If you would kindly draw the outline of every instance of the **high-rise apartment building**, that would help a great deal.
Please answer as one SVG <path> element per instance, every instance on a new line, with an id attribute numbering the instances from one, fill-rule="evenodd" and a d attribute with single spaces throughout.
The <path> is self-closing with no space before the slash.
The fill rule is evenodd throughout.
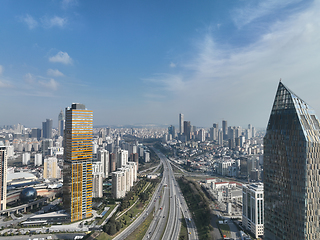
<path id="1" fill-rule="evenodd" d="M 63 178 L 64 183 L 63 188 L 63 200 L 65 208 L 70 214 L 72 222 L 92 216 L 92 142 L 93 120 L 93 111 L 87 110 L 83 104 L 73 103 L 71 107 L 66 109 L 64 155 Z"/>
<path id="2" fill-rule="evenodd" d="M 55 157 L 49 157 L 44 159 L 44 163 L 43 178 L 45 179 L 58 178 L 58 171 L 57 158 Z"/>
<path id="3" fill-rule="evenodd" d="M 34 160 L 34 165 L 37 166 L 41 166 L 42 164 L 42 154 L 38 153 L 36 155 L 35 153 Z"/>
<path id="4" fill-rule="evenodd" d="M 5 210 L 6 208 L 7 186 L 7 159 L 6 148 L 7 147 L 3 146 L 2 142 L 0 142 L 0 191 L 1 203 L 0 210 Z"/>
<path id="5" fill-rule="evenodd" d="M 243 185 L 242 211 L 243 209 L 242 219 L 242 223 L 245 228 L 252 232 L 256 239 L 260 236 L 263 236 L 264 225 L 264 208 L 263 193 L 264 195 L 263 187 L 263 183 L 253 183 L 255 184 Z"/>
<path id="6" fill-rule="evenodd" d="M 61 110 L 58 116 L 58 134 L 59 136 L 63 136 L 64 135 L 63 131 L 64 133 L 65 118 L 62 110 Z"/>
<path id="7" fill-rule="evenodd" d="M 264 139 L 264 190 L 265 214 L 264 235 L 266 240 L 273 240 L 296 239 L 303 240 L 320 239 L 320 217 L 319 213 L 320 205 L 320 177 L 319 173 L 320 169 L 320 126 L 319 121 L 313 109 L 305 102 L 280 82 L 279 83 Z"/>
<path id="8" fill-rule="evenodd" d="M 184 116 L 181 112 L 179 115 L 179 128 L 180 134 L 183 134 L 184 132 Z"/>
<path id="9" fill-rule="evenodd" d="M 52 119 L 46 119 L 46 122 L 43 122 L 42 125 L 42 137 L 45 138 L 52 138 Z"/>

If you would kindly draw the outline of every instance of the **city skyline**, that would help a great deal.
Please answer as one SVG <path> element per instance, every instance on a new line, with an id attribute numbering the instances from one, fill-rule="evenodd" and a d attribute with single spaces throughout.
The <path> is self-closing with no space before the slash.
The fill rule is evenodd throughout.
<path id="1" fill-rule="evenodd" d="M 0 126 L 21 123 L 29 127 L 39 127 L 43 119 L 54 119 L 53 127 L 57 126 L 56 120 L 60 110 L 66 108 L 70 102 L 83 102 L 95 112 L 95 125 L 127 125 L 152 123 L 177 126 L 177 113 L 183 113 L 187 119 L 197 126 L 210 127 L 212 123 L 227 120 L 229 125 L 237 125 L 244 126 L 250 123 L 258 128 L 266 128 L 275 83 L 281 78 L 294 89 L 300 89 L 301 96 L 320 113 L 319 98 L 317 92 L 319 85 L 316 78 L 320 73 L 317 63 L 319 59 L 317 53 L 320 49 L 318 42 L 320 37 L 319 20 L 320 3 L 312 1 L 266 1 L 262 2 L 250 1 L 243 2 L 223 1 L 223 3 L 207 1 L 199 3 L 182 1 L 154 3 L 110 2 L 98 1 L 93 4 L 89 2 L 72 0 L 64 1 L 35 1 L 18 5 L 10 1 L 1 0 L 0 22 L 2 53 L 0 57 L 0 98 L 3 103 L 1 110 L 7 113 L 3 116 Z"/>

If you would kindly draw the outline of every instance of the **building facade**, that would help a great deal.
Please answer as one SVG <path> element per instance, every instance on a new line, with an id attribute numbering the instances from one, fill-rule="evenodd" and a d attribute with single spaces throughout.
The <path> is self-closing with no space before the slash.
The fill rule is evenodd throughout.
<path id="1" fill-rule="evenodd" d="M 70 108 L 66 108 L 65 136 L 63 180 L 64 181 L 63 190 L 64 205 L 71 218 L 71 222 L 87 218 L 92 216 L 92 142 L 93 120 L 93 111 L 87 110 L 83 104 L 74 103 Z"/>
<path id="2" fill-rule="evenodd" d="M 46 119 L 46 122 L 43 122 L 42 125 L 42 137 L 45 138 L 52 138 L 52 126 L 53 122 L 52 119 Z"/>
<path id="3" fill-rule="evenodd" d="M 264 230 L 264 203 L 263 196 L 264 192 L 263 187 L 263 183 L 254 183 L 256 184 L 243 185 L 242 194 L 243 194 L 242 201 L 242 208 L 243 212 L 242 217 L 242 222 L 243 226 L 247 229 L 257 238 L 263 236 Z"/>
<path id="4" fill-rule="evenodd" d="M 180 113 L 179 116 L 179 130 L 180 134 L 183 134 L 184 132 L 184 114 Z"/>
<path id="5" fill-rule="evenodd" d="M 65 119 L 62 109 L 58 116 L 58 136 L 64 136 L 64 132 L 63 134 L 64 131 Z"/>
<path id="6" fill-rule="evenodd" d="M 6 147 L 1 144 L 3 142 L 0 142 L 0 181 L 0 189 L 1 201 L 1 205 L 0 210 L 4 210 L 6 209 L 7 185 L 7 160 Z"/>
<path id="7" fill-rule="evenodd" d="M 320 239 L 320 217 L 319 213 L 320 205 L 320 177 L 319 173 L 320 169 L 320 126 L 319 121 L 312 108 L 280 82 L 279 83 L 264 139 L 264 170 L 265 212 L 264 239 L 269 240 L 297 239 L 302 240 Z"/>

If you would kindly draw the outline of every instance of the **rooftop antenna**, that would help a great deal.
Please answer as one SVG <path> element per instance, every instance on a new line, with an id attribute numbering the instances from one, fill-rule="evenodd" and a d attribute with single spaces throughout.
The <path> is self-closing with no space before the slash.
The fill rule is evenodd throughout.
<path id="1" fill-rule="evenodd" d="M 281 82 L 282 78 L 281 80 L 281 77 L 279 81 Z"/>

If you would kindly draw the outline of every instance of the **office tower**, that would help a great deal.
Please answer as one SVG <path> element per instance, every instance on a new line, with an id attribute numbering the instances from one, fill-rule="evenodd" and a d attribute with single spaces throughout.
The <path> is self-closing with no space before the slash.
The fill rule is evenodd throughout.
<path id="1" fill-rule="evenodd" d="M 83 104 L 73 103 L 71 107 L 66 108 L 65 134 L 65 138 L 63 176 L 64 185 L 63 186 L 63 200 L 65 208 L 71 217 L 71 222 L 87 218 L 92 216 L 92 142 L 93 120 L 93 111 L 87 110 Z"/>
<path id="2" fill-rule="evenodd" d="M 1 201 L 1 205 L 0 210 L 5 210 L 6 208 L 7 187 L 7 159 L 6 148 L 7 147 L 3 146 L 2 142 L 0 142 L 0 181 L 0 189 Z"/>
<path id="3" fill-rule="evenodd" d="M 183 126 L 184 126 L 184 130 L 185 140 L 187 141 L 191 139 L 191 125 L 190 121 L 184 121 Z"/>
<path id="4" fill-rule="evenodd" d="M 33 128 L 31 131 L 31 138 L 37 138 L 35 139 L 40 140 L 41 136 L 41 129 L 39 128 Z"/>
<path id="5" fill-rule="evenodd" d="M 320 203 L 319 179 L 320 163 L 320 136 L 319 132 L 320 128 L 319 121 L 312 108 L 283 84 L 279 83 L 264 139 L 264 163 L 265 219 L 264 232 L 266 240 L 295 239 L 303 240 L 320 239 L 319 215 Z"/>
<path id="6" fill-rule="evenodd" d="M 34 165 L 36 166 L 41 166 L 42 164 L 42 154 L 38 154 L 40 153 L 36 154 L 35 155 Z"/>
<path id="7" fill-rule="evenodd" d="M 264 228 L 264 207 L 263 192 L 264 194 L 263 187 L 263 183 L 254 183 L 256 184 L 244 185 L 242 191 L 243 195 L 242 202 L 242 211 L 243 209 L 242 218 L 242 222 L 243 226 L 250 231 L 254 236 L 256 238 L 263 236 Z"/>
<path id="8" fill-rule="evenodd" d="M 44 165 L 43 178 L 46 179 L 54 178 L 58 178 L 58 171 L 57 158 L 55 157 L 49 157 L 44 159 Z"/>
<path id="9" fill-rule="evenodd" d="M 218 130 L 218 123 L 213 123 L 213 128 L 217 128 Z"/>
<path id="10" fill-rule="evenodd" d="M 175 138 L 176 136 L 175 128 L 172 124 L 169 128 L 168 126 L 168 134 L 171 134 L 172 138 Z"/>
<path id="11" fill-rule="evenodd" d="M 179 130 L 180 134 L 183 134 L 184 132 L 184 116 L 181 112 L 179 115 Z"/>
<path id="12" fill-rule="evenodd" d="M 222 121 L 222 125 L 223 139 L 225 139 L 226 140 L 228 136 L 228 130 L 227 121 L 225 120 Z"/>
<path id="13" fill-rule="evenodd" d="M 46 119 L 46 122 L 43 122 L 42 125 L 42 134 L 43 132 L 42 137 L 45 138 L 52 138 L 52 119 Z"/>
<path id="14" fill-rule="evenodd" d="M 64 115 L 62 110 L 61 110 L 58 116 L 58 136 L 64 136 L 64 130 L 65 120 Z"/>

